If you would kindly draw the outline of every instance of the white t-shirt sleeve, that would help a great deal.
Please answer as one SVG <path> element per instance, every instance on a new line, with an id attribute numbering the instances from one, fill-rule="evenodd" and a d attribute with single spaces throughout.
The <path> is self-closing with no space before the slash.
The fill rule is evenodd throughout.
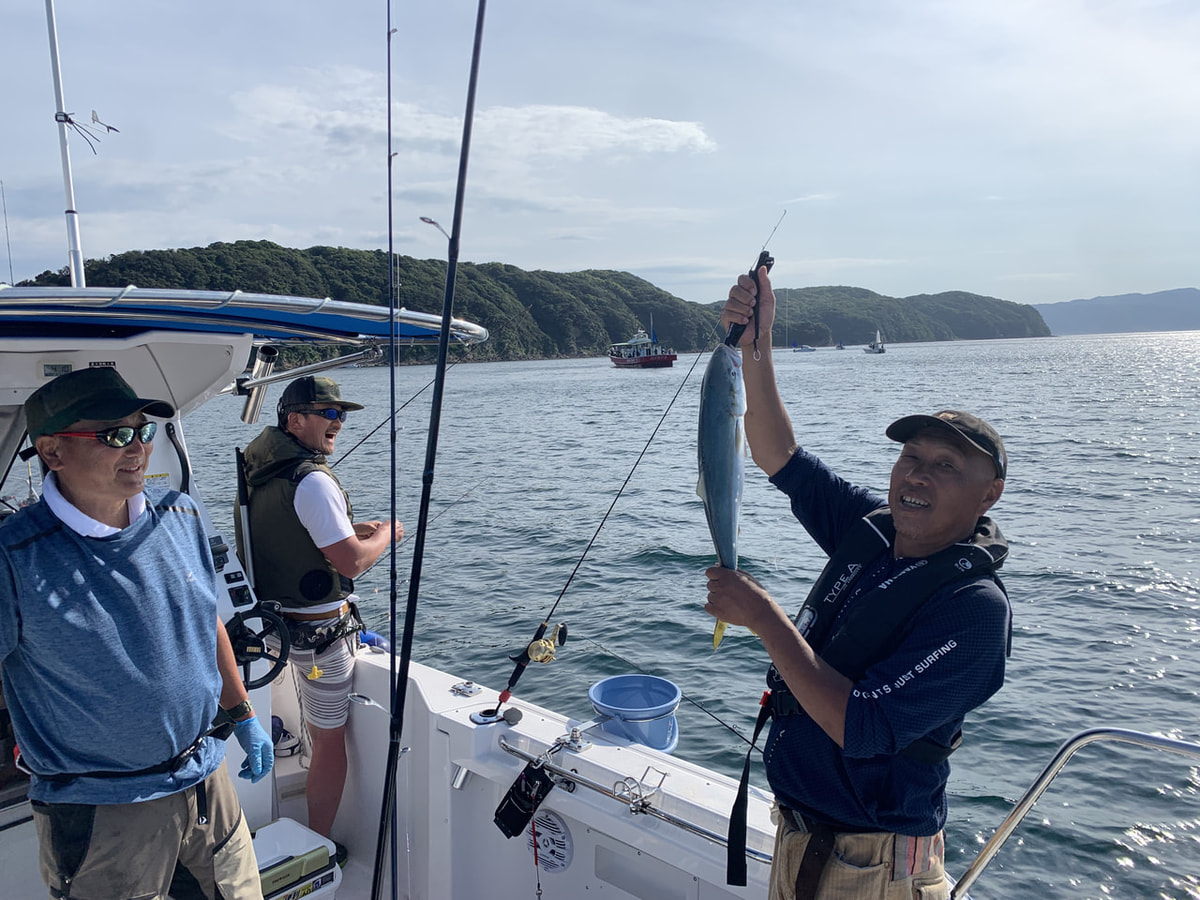
<path id="1" fill-rule="evenodd" d="M 346 510 L 345 498 L 334 480 L 324 472 L 316 471 L 305 476 L 299 483 L 295 494 L 294 507 L 299 519 L 318 548 L 325 548 L 355 535 L 354 528 Z"/>

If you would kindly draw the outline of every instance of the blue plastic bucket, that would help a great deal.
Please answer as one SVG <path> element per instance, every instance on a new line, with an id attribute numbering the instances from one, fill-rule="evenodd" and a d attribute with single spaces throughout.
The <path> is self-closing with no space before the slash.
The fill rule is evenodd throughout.
<path id="1" fill-rule="evenodd" d="M 601 730 L 667 753 L 673 752 L 678 743 L 678 728 L 675 713 L 681 698 L 681 688 L 665 678 L 642 674 L 610 676 L 595 683 L 588 690 L 589 700 L 598 714 L 610 717 L 600 725 Z"/>

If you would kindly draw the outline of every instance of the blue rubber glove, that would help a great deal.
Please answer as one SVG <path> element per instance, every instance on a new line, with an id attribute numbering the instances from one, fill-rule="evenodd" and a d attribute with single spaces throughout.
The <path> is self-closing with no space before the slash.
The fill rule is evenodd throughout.
<path id="1" fill-rule="evenodd" d="M 242 765 L 238 777 L 250 779 L 252 783 L 257 783 L 271 771 L 274 761 L 274 753 L 271 739 L 261 726 L 256 715 L 236 723 L 234 733 L 247 756 Z"/>

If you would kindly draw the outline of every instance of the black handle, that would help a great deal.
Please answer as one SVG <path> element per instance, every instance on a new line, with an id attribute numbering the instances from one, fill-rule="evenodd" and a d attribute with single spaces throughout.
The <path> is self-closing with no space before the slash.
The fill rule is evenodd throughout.
<path id="1" fill-rule="evenodd" d="M 759 287 L 758 276 L 758 270 L 765 265 L 769 272 L 775 261 L 768 251 L 764 249 L 760 253 L 756 263 L 748 274 L 754 279 L 756 287 Z M 736 348 L 745 329 L 746 325 L 732 324 L 724 343 L 729 346 Z M 756 333 L 757 331 L 757 313 L 755 313 Z"/>

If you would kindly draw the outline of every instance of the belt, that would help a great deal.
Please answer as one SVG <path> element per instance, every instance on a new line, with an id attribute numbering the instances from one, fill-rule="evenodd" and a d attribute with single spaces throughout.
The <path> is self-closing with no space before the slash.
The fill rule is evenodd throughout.
<path id="1" fill-rule="evenodd" d="M 815 898 L 822 874 L 832 852 L 837 832 L 834 826 L 812 820 L 799 811 L 780 805 L 779 812 L 790 827 L 797 831 L 808 832 L 809 838 L 805 852 L 797 871 L 795 885 L 795 900 L 811 900 Z"/>
<path id="2" fill-rule="evenodd" d="M 350 610 L 350 606 L 348 602 L 343 604 L 336 610 L 313 613 L 300 613 L 284 612 L 283 617 L 298 621 L 315 621 L 338 618 L 344 617 Z"/>

